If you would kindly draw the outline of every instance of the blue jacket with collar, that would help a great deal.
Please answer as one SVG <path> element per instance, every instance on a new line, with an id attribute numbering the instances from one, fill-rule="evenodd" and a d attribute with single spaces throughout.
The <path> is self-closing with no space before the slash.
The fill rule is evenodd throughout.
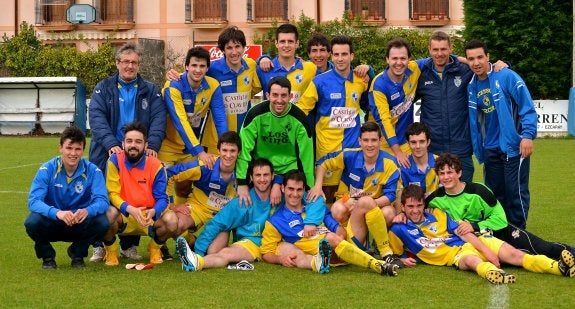
<path id="1" fill-rule="evenodd" d="M 491 69 L 487 76 L 490 85 L 493 101 L 497 114 L 499 122 L 500 130 L 499 142 L 501 150 L 509 157 L 514 157 L 520 155 L 519 146 L 522 138 L 534 139 L 537 135 L 537 115 L 532 98 L 527 87 L 522 79 L 517 73 L 510 69 L 494 72 L 491 64 Z M 479 163 L 483 163 L 484 159 L 483 137 L 484 127 L 484 114 L 477 111 L 477 81 L 478 77 L 474 75 L 467 88 L 468 92 L 469 119 L 473 148 L 477 159 Z"/>
<path id="2" fill-rule="evenodd" d="M 116 139 L 116 132 L 118 128 L 119 112 L 119 104 L 118 71 L 115 74 L 99 82 L 94 89 L 89 106 L 89 122 L 92 135 L 92 140 L 89 153 L 89 160 L 95 164 L 103 171 L 105 171 L 108 154 L 108 150 L 115 146 L 121 147 L 121 142 Z M 135 114 L 136 120 L 140 121 L 148 130 L 148 148 L 158 151 L 165 136 L 166 120 L 166 107 L 163 101 L 159 88 L 151 82 L 144 79 L 138 74 L 137 81 L 136 110 Z"/>

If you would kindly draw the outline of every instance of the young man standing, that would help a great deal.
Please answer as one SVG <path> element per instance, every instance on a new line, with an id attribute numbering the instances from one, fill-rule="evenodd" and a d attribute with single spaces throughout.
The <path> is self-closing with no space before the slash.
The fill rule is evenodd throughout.
<path id="1" fill-rule="evenodd" d="M 420 69 L 415 61 L 410 61 L 411 55 L 409 44 L 405 39 L 394 39 L 388 43 L 386 54 L 386 58 L 388 63 L 388 68 L 376 76 L 371 86 L 369 94 L 369 101 L 371 113 L 370 116 L 379 125 L 385 139 L 385 143 L 382 148 L 396 157 L 399 165 L 405 167 L 409 166 L 408 156 L 409 152 L 409 148 L 405 139 L 405 130 L 409 124 L 413 123 L 413 105 L 417 83 L 420 73 Z"/>
<path id="2" fill-rule="evenodd" d="M 324 224 L 318 229 L 316 234 L 309 237 L 303 236 L 304 224 L 304 217 L 306 217 L 307 209 L 303 203 L 305 188 L 305 177 L 301 172 L 294 170 L 285 174 L 282 189 L 285 195 L 285 201 L 267 221 L 264 229 L 261 250 L 263 260 L 269 263 L 282 265 L 286 267 L 293 267 L 311 269 L 316 272 L 323 273 L 329 273 L 332 249 L 339 258 L 346 262 L 369 269 L 382 275 L 396 276 L 398 266 L 374 258 L 340 236 L 342 227 L 332 218 L 327 208 L 323 203 L 324 215 Z"/>
<path id="3" fill-rule="evenodd" d="M 160 246 L 163 242 L 158 242 L 153 236 L 152 230 L 168 205 L 168 197 L 166 193 L 167 178 L 165 170 L 160 160 L 155 157 L 146 155 L 145 150 L 148 146 L 146 129 L 140 122 L 134 122 L 125 126 L 123 145 L 123 151 L 112 155 L 108 161 L 106 177 L 106 183 L 110 202 L 113 206 L 108 209 L 107 216 L 111 226 L 103 239 L 106 253 L 103 261 L 108 266 L 115 266 L 119 264 L 115 234 L 126 235 L 134 235 L 143 236 L 148 235 L 152 238 L 148 246 L 148 250 L 150 254 L 150 263 L 158 264 L 163 262 Z M 171 219 L 163 219 L 175 226 L 175 217 L 168 215 Z"/>
<path id="4" fill-rule="evenodd" d="M 67 252 L 71 260 L 71 267 L 80 268 L 85 266 L 83 258 L 87 256 L 89 245 L 95 241 L 100 240 L 109 227 L 109 223 L 105 213 L 109 207 L 104 178 L 101 170 L 94 164 L 82 158 L 86 143 L 85 136 L 78 127 L 68 127 L 61 133 L 59 149 L 61 155 L 43 164 L 38 171 L 31 185 L 28 203 L 28 207 L 31 212 L 24 223 L 27 233 L 33 241 L 37 257 L 42 259 L 42 268 L 47 269 L 53 269 L 57 268 L 55 257 L 56 253 L 50 242 L 62 241 L 71 242 Z"/>
<path id="5" fill-rule="evenodd" d="M 242 261 L 253 262 L 261 259 L 260 248 L 263 228 L 271 210 L 271 204 L 269 199 L 273 177 L 273 169 L 270 161 L 264 158 L 255 159 L 250 168 L 250 177 L 253 184 L 250 194 L 253 204 L 250 208 L 240 205 L 239 199 L 235 198 L 231 201 L 208 222 L 196 241 L 194 251 L 191 250 L 185 238 L 179 237 L 176 241 L 177 254 L 181 261 L 183 270 L 190 272 L 199 271 L 208 268 L 224 267 L 230 263 L 236 263 Z M 230 231 L 234 231 L 234 243 L 228 246 L 229 235 Z M 247 266 L 252 264 L 242 263 Z"/>
<path id="6" fill-rule="evenodd" d="M 367 104 L 367 98 L 363 95 L 368 89 L 368 82 L 354 75 L 351 66 L 354 57 L 352 39 L 346 36 L 335 36 L 331 41 L 334 69 L 330 71 L 315 77 L 297 104 L 306 114 L 317 109 L 317 113 L 313 123 L 316 139 L 315 143 L 316 149 L 315 158 L 319 159 L 331 152 L 340 151 L 345 148 L 359 148 L 359 134 L 361 122 L 360 113 L 363 99 Z M 326 202 L 331 205 L 341 177 L 341 170 L 326 173 L 323 180 L 323 191 L 326 196 Z"/>
<path id="7" fill-rule="evenodd" d="M 291 94 L 291 85 L 288 79 L 278 75 L 269 81 L 266 95 L 268 99 L 249 110 L 240 131 L 241 142 L 243 150 L 238 159 L 237 169 L 238 185 L 237 191 L 241 202 L 250 204 L 250 199 L 248 189 L 247 169 L 250 162 L 254 159 L 262 157 L 270 159 L 277 174 L 282 175 L 290 170 L 301 168 L 306 176 L 306 184 L 310 187 L 314 185 L 314 170 L 313 147 L 311 132 L 304 113 L 296 106 L 290 102 Z M 271 201 L 273 205 L 277 205 L 281 197 L 280 187 L 281 181 L 277 176 L 271 194 Z"/>
<path id="8" fill-rule="evenodd" d="M 537 113 L 527 87 L 522 79 L 513 71 L 509 69 L 494 73 L 490 62 L 486 44 L 478 40 L 472 40 L 466 44 L 465 49 L 469 66 L 475 75 L 468 86 L 469 115 L 471 134 L 475 155 L 479 163 L 484 163 L 485 184 L 492 189 L 496 197 L 502 204 L 506 215 L 510 223 L 525 230 L 530 202 L 530 195 L 528 186 L 529 178 L 530 155 L 533 151 L 533 140 L 537 135 Z"/>
<path id="9" fill-rule="evenodd" d="M 575 259 L 569 251 L 563 250 L 559 262 L 542 255 L 529 255 L 511 246 L 507 243 L 488 234 L 477 237 L 474 233 L 462 231 L 459 224 L 443 211 L 435 208 L 431 213 L 424 211 L 424 191 L 418 185 L 410 185 L 402 190 L 402 207 L 408 222 L 395 224 L 391 228 L 390 237 L 392 248 L 398 254 L 403 254 L 406 248 L 424 262 L 432 265 L 443 266 L 455 266 L 462 270 L 470 270 L 475 271 L 483 278 L 494 284 L 515 283 L 515 276 L 506 272 L 499 268 L 501 263 L 505 263 L 522 267 L 528 271 L 575 277 Z M 417 264 L 414 258 L 409 257 L 401 260 L 408 267 L 413 267 Z"/>

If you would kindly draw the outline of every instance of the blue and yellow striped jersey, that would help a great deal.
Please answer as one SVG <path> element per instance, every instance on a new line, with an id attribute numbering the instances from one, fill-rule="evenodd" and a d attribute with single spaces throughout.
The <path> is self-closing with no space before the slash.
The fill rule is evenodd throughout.
<path id="1" fill-rule="evenodd" d="M 420 186 L 425 192 L 426 196 L 432 192 L 438 189 L 440 184 L 439 179 L 434 169 L 435 165 L 435 160 L 437 156 L 431 153 L 428 153 L 428 165 L 425 171 L 420 170 L 417 166 L 411 154 L 408 158 L 410 163 L 411 164 L 409 168 L 405 168 L 400 165 L 402 183 L 404 188 L 408 186 L 408 185 L 413 184 Z"/>

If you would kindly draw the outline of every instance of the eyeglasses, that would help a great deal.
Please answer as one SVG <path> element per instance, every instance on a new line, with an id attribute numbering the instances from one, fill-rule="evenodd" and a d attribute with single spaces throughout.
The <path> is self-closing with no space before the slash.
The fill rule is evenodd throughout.
<path id="1" fill-rule="evenodd" d="M 133 66 L 138 66 L 139 64 L 139 62 L 137 61 L 121 60 L 123 61 L 117 61 L 120 63 L 124 66 L 132 65 Z"/>

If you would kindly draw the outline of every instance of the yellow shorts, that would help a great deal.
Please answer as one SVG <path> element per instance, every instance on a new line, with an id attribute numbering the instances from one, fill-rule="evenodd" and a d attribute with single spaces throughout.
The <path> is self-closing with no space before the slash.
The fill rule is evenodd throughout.
<path id="1" fill-rule="evenodd" d="M 190 154 L 180 153 L 176 153 L 161 151 L 159 152 L 158 153 L 158 159 L 163 162 L 166 166 L 166 167 L 170 167 L 176 164 L 186 163 L 192 161 L 197 158 L 195 157 Z"/>
<path id="2" fill-rule="evenodd" d="M 123 225 L 118 233 L 120 235 L 139 235 L 144 236 L 149 235 L 150 230 L 155 222 L 146 227 L 142 227 L 137 221 L 134 216 L 129 216 L 127 217 L 122 214 Z M 144 211 L 145 214 L 148 210 Z M 163 212 L 167 211 L 167 209 Z"/>
<path id="3" fill-rule="evenodd" d="M 254 260 L 254 261 L 258 261 L 261 260 L 261 256 L 260 247 L 255 244 L 254 242 L 249 239 L 245 238 L 242 239 L 233 243 L 232 246 L 237 245 L 242 247 L 248 251 Z"/>
<path id="4" fill-rule="evenodd" d="M 472 245 L 468 243 L 465 243 L 454 257 L 452 265 L 458 265 L 460 260 L 465 256 L 470 255 L 475 255 L 480 257 L 483 261 L 487 261 L 484 255 L 480 252 Z M 498 254 L 499 251 L 504 242 L 498 238 L 488 235 L 483 235 L 479 237 L 480 241 L 496 254 Z"/>
<path id="5" fill-rule="evenodd" d="M 216 212 L 201 206 L 195 206 L 188 203 L 187 205 L 190 210 L 190 215 L 195 224 L 195 228 L 198 229 L 205 225 L 207 222 L 213 218 Z"/>

